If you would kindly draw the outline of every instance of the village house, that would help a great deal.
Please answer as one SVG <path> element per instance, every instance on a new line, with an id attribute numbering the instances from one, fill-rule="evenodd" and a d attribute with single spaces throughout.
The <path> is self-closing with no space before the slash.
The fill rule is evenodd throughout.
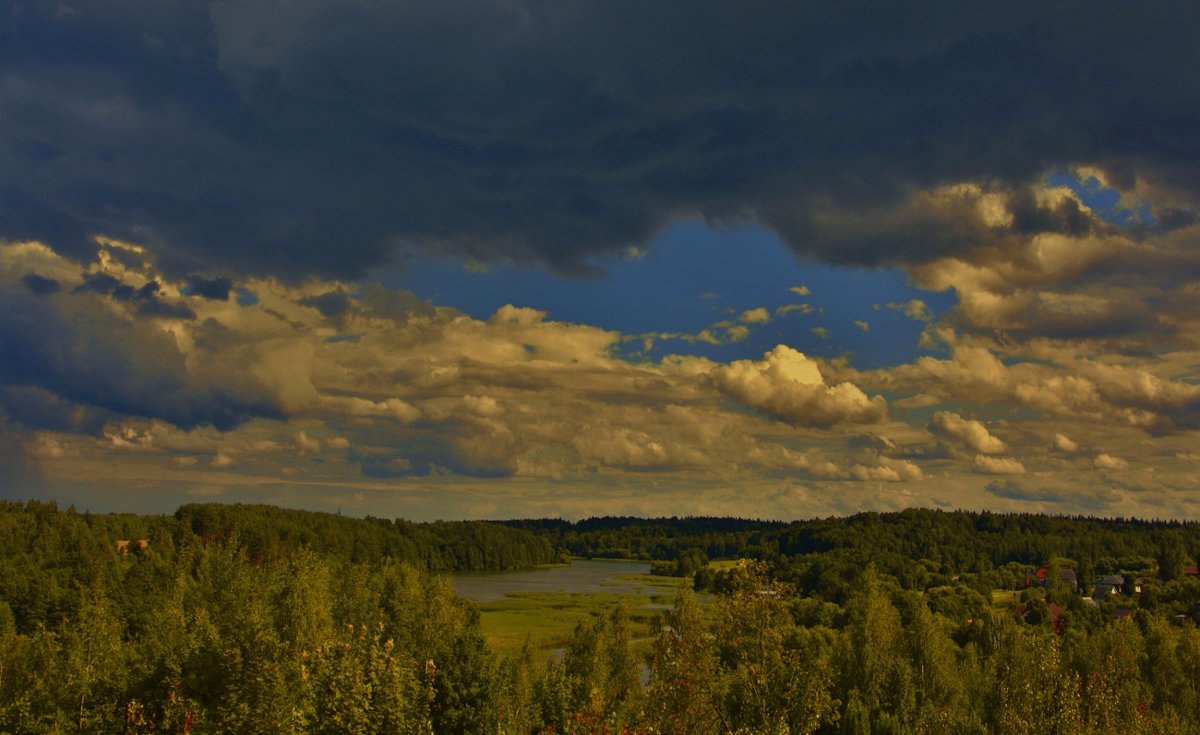
<path id="1" fill-rule="evenodd" d="M 1045 587 L 1049 584 L 1050 570 L 1045 567 L 1041 567 L 1035 570 L 1029 569 L 1026 573 L 1026 587 L 1039 586 Z M 1069 567 L 1060 567 L 1058 574 L 1059 581 L 1066 585 L 1072 590 L 1079 590 L 1078 579 L 1075 570 Z"/>
<path id="2" fill-rule="evenodd" d="M 1122 575 L 1101 575 L 1096 578 L 1093 583 L 1093 598 L 1098 599 L 1108 596 L 1124 593 L 1125 579 Z"/>

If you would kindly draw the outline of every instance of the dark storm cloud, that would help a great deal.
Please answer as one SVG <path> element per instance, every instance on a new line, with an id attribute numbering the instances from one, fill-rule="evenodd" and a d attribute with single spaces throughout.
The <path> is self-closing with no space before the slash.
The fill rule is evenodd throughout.
<path id="1" fill-rule="evenodd" d="M 106 273 L 85 273 L 81 284 L 74 289 L 73 294 L 92 293 L 109 296 L 118 302 L 131 302 L 136 304 L 138 312 L 143 315 L 182 319 L 194 319 L 196 315 L 192 309 L 182 302 L 173 303 L 165 301 L 158 296 L 161 286 L 157 281 L 150 281 L 136 288 Z"/>
<path id="2" fill-rule="evenodd" d="M 30 428 L 99 434 L 105 422 L 118 415 L 101 409 L 91 408 L 65 399 L 54 393 L 43 388 L 26 384 L 22 385 L 0 385 L 0 411 L 10 419 Z"/>
<path id="3" fill-rule="evenodd" d="M 1071 498 L 1072 494 L 1061 490 L 1040 488 L 1036 489 L 1031 489 L 1018 482 L 1010 480 L 993 481 L 986 484 L 985 488 L 988 493 L 1003 498 L 1024 501 L 1037 501 L 1061 503 Z"/>
<path id="4" fill-rule="evenodd" d="M 502 464 L 483 463 L 469 460 L 443 439 L 435 437 L 414 438 L 402 449 L 374 447 L 352 449 L 349 455 L 351 461 L 358 463 L 362 475 L 376 479 L 388 479 L 418 476 L 429 476 L 449 471 L 464 476 L 494 478 L 512 476 L 512 469 Z"/>
<path id="5" fill-rule="evenodd" d="M 302 298 L 297 303 L 315 308 L 325 317 L 335 319 L 342 317 L 346 314 L 350 306 L 349 296 L 343 291 L 339 289 L 314 296 Z"/>
<path id="6" fill-rule="evenodd" d="M 57 280 L 32 273 L 25 275 L 22 279 L 22 283 L 33 293 L 37 295 L 46 295 L 54 293 L 60 290 L 60 285 Z"/>
<path id="7" fill-rule="evenodd" d="M 913 191 L 966 180 L 1003 187 L 1037 180 L 1049 170 L 1085 163 L 1100 166 L 1118 186 L 1149 179 L 1183 194 L 1163 226 L 1193 218 L 1200 177 L 1195 132 L 1200 126 L 1200 47 L 1194 41 L 1200 10 L 1196 3 L 933 3 L 914 8 L 885 2 L 806 3 L 445 1 L 406 3 L 248 0 L 206 4 L 181 2 L 16 3 L 0 21 L 0 172 L 0 236 L 40 238 L 76 255 L 97 232 L 149 244 L 169 272 L 180 275 L 203 268 L 347 277 L 385 261 L 398 249 L 433 249 L 483 259 L 539 261 L 565 271 L 586 270 L 588 257 L 644 241 L 674 218 L 700 216 L 716 222 L 751 220 L 776 228 L 797 251 L 837 261 L 868 263 L 922 260 L 976 243 L 986 234 L 972 214 L 914 204 Z M 1030 204 L 1014 213 L 1013 231 L 1077 232 L 1093 225 L 1076 211 L 1045 212 Z"/>
<path id="8" fill-rule="evenodd" d="M 1155 210 L 1154 214 L 1160 229 L 1164 231 L 1170 231 L 1194 225 L 1200 218 L 1196 211 L 1186 210 L 1173 207 L 1163 207 Z"/>
<path id="9" fill-rule="evenodd" d="M 106 419 L 123 416 L 162 418 L 186 429 L 205 424 L 228 430 L 253 417 L 284 418 L 287 412 L 269 389 L 245 377 L 243 369 L 232 367 L 222 384 L 193 375 L 171 334 L 146 321 L 112 316 L 96 302 L 102 295 L 75 292 L 59 303 L 23 291 L 0 289 L 0 406 L 9 417 L 33 428 L 70 428 L 80 431 L 94 430 Z M 187 306 L 166 304 L 144 287 L 134 292 L 136 308 L 141 315 L 175 316 Z"/>
<path id="10" fill-rule="evenodd" d="M 228 278 L 221 277 L 211 278 L 196 274 L 187 275 L 188 290 L 193 294 L 208 300 L 221 301 L 227 301 L 233 287 L 232 281 Z"/>
<path id="11" fill-rule="evenodd" d="M 82 276 L 82 283 L 74 289 L 74 293 L 93 293 L 111 295 L 115 295 L 118 289 L 122 288 L 123 285 L 119 279 L 107 273 L 87 273 Z"/>
<path id="12" fill-rule="evenodd" d="M 197 316 L 194 311 L 185 304 L 178 302 L 173 303 L 165 301 L 152 295 L 138 300 L 138 313 L 145 316 L 153 316 L 177 319 L 193 319 Z"/>
<path id="13" fill-rule="evenodd" d="M 1089 510 L 1101 510 L 1112 505 L 1118 498 L 1112 489 L 1100 486 L 1078 488 L 1028 487 L 1022 483 L 1010 480 L 988 482 L 984 489 L 989 493 L 998 497 L 1011 500 L 1062 504 L 1073 503 L 1076 507 Z"/>

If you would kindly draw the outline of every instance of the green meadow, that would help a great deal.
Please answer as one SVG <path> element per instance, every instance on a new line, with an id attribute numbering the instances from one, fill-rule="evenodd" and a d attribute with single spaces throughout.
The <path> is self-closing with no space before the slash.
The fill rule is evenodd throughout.
<path id="1" fill-rule="evenodd" d="M 503 599 L 476 603 L 481 613 L 481 626 L 486 641 L 495 652 L 503 656 L 517 652 L 528 638 L 540 658 L 549 659 L 568 642 L 578 623 L 603 617 L 619 606 L 625 606 L 634 625 L 634 640 L 648 641 L 661 611 L 673 604 L 676 592 L 691 583 L 690 579 L 637 574 L 615 576 L 612 581 L 613 592 L 516 592 L 506 595 Z"/>

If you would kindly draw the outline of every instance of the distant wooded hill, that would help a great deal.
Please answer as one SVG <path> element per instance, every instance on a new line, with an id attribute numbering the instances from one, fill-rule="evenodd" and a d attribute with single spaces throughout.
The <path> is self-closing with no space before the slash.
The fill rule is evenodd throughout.
<path id="1" fill-rule="evenodd" d="M 59 509 L 55 503 L 32 501 L 28 503 L 0 502 L 0 602 L 22 630 L 36 621 L 55 621 L 73 615 L 78 605 L 78 587 L 87 587 L 105 573 L 113 556 L 147 554 L 169 563 L 190 549 L 218 545 L 236 548 L 252 563 L 282 561 L 303 549 L 350 563 L 404 562 L 428 571 L 511 570 L 560 561 L 560 552 L 547 536 L 494 523 L 469 521 L 414 523 L 400 519 L 356 518 L 260 505 L 189 504 L 171 515 L 94 514 Z"/>
<path id="2" fill-rule="evenodd" d="M 862 513 L 851 516 L 791 522 L 699 517 L 643 519 L 628 517 L 589 518 L 575 522 L 553 519 L 501 521 L 507 527 L 532 531 L 574 556 L 671 561 L 699 552 L 707 559 L 752 558 L 768 562 L 776 578 L 793 583 L 808 593 L 841 602 L 849 590 L 849 580 L 870 563 L 906 589 L 925 589 L 935 582 L 970 573 L 980 591 L 1016 586 L 1026 567 L 1055 563 L 1073 568 L 1084 583 L 1098 575 L 1127 573 L 1152 574 L 1166 581 L 1182 578 L 1200 554 L 1200 524 L 1192 522 L 911 509 L 894 513 Z M 695 571 L 695 564 L 684 564 L 684 570 Z"/>
<path id="3" fill-rule="evenodd" d="M 1200 578 L 1194 573 L 1200 530 L 1197 524 L 916 510 L 789 523 L 717 518 L 547 520 L 427 523 L 341 516 L 260 506 L 191 504 L 168 516 L 98 515 L 32 502 L 0 504 L 0 733 L 497 733 L 676 733 L 783 732 L 826 735 L 944 732 L 1001 735 L 1018 732 L 1195 734 L 1200 715 Z M 478 607 L 457 597 L 442 570 L 515 568 L 560 559 L 565 552 L 583 556 L 639 556 L 714 593 L 701 598 L 684 589 L 661 619 L 648 651 L 633 641 L 630 610 L 579 623 L 558 660 L 539 667 L 528 645 L 517 657 L 499 658 L 485 645 Z M 1083 597 L 1072 581 L 1087 583 L 1094 573 L 1112 577 L 1102 596 Z M 710 557 L 737 558 L 737 563 L 709 564 Z"/>

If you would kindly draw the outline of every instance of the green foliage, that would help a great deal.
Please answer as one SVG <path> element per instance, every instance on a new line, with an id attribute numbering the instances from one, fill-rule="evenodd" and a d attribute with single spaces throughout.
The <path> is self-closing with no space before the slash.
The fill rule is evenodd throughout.
<path id="1" fill-rule="evenodd" d="M 632 652 L 628 611 L 619 606 L 605 617 L 591 622 L 583 621 L 578 624 L 560 662 L 552 662 L 537 688 L 536 699 L 540 708 L 543 725 L 557 732 L 590 732 L 597 728 L 619 727 L 627 723 L 633 714 L 628 704 L 640 694 L 639 669 L 640 660 Z"/>
<path id="2" fill-rule="evenodd" d="M 534 662 L 534 654 L 531 642 L 528 637 L 524 644 L 516 655 L 501 662 L 496 676 L 497 730 L 501 732 L 524 733 L 532 732 L 541 720 L 537 702 L 538 672 Z"/>
<path id="3" fill-rule="evenodd" d="M 841 689 L 860 702 L 867 711 L 874 727 L 884 714 L 894 714 L 902 723 L 909 723 L 915 718 L 916 694 L 913 668 L 908 657 L 898 654 L 906 649 L 904 631 L 899 612 L 893 604 L 873 566 L 868 568 L 860 577 L 846 607 L 848 623 L 837 654 L 838 665 L 841 675 Z"/>
<path id="4" fill-rule="evenodd" d="M 184 505 L 174 514 L 179 526 L 177 533 L 189 532 L 205 544 L 236 539 L 249 558 L 257 562 L 284 558 L 304 547 L 356 563 L 374 563 L 386 558 L 435 571 L 475 571 L 517 569 L 560 561 L 560 553 L 549 541 L 528 531 L 497 523 L 463 521 L 422 524 L 368 517 L 364 519 L 256 505 Z"/>
<path id="5" fill-rule="evenodd" d="M 699 603 L 690 591 L 682 590 L 677 597 L 673 609 L 666 614 L 656 639 L 651 666 L 652 673 L 646 697 L 645 711 L 652 727 L 663 733 L 683 735 L 693 733 L 701 735 L 717 731 L 725 715 L 720 704 L 714 673 L 718 667 L 716 639 L 705 620 Z"/>
<path id="6" fill-rule="evenodd" d="M 1010 589 L 1022 583 L 1026 568 L 1046 564 L 1053 558 L 1071 559 L 1086 585 L 1096 573 L 1143 572 L 1167 551 L 1173 555 L 1169 570 L 1181 572 L 1180 559 L 1193 564 L 1200 549 L 1200 524 L 1116 519 L 1047 517 L 1042 515 L 980 513 L 911 509 L 896 513 L 861 513 L 853 516 L 788 523 L 717 518 L 591 518 L 575 522 L 559 520 L 507 521 L 506 525 L 539 533 L 576 556 L 639 558 L 660 561 L 659 571 L 676 573 L 675 562 L 689 550 L 702 550 L 708 559 L 759 559 L 772 563 L 776 576 L 811 594 L 842 604 L 851 591 L 850 583 L 869 562 L 905 589 L 919 590 L 951 584 L 954 576 L 984 596 L 993 588 Z M 717 571 L 700 568 L 696 577 L 696 590 L 716 589 Z"/>
<path id="7" fill-rule="evenodd" d="M 776 521 L 751 521 L 742 519 L 693 517 L 662 519 L 646 519 L 625 517 L 586 518 L 576 522 L 553 519 L 504 521 L 504 525 L 532 531 L 553 541 L 555 545 L 565 549 L 573 556 L 589 558 L 616 558 L 673 561 L 688 550 L 701 551 L 706 559 L 715 559 L 747 557 L 762 558 L 774 556 L 777 552 L 773 539 L 787 524 Z"/>
<path id="8" fill-rule="evenodd" d="M 832 675 L 829 666 L 829 652 L 814 638 L 796 636 L 789 601 L 793 592 L 787 585 L 769 580 L 763 565 L 747 564 L 734 570 L 729 593 L 718 600 L 718 615 L 714 628 L 719 663 L 718 688 L 724 721 L 753 732 L 814 733 L 822 726 L 836 721 L 836 705 L 831 693 Z"/>
<path id="9" fill-rule="evenodd" d="M 1169 582 L 1181 579 L 1184 575 L 1184 569 L 1189 564 L 1194 563 L 1194 557 L 1189 556 L 1183 537 L 1176 529 L 1161 534 L 1158 544 L 1156 557 L 1159 575 L 1162 580 Z"/>
<path id="10" fill-rule="evenodd" d="M 683 551 L 672 561 L 664 561 L 656 562 L 652 565 L 651 573 L 665 576 L 684 577 L 691 577 L 706 567 L 709 562 L 708 555 L 700 548 L 691 548 Z"/>
<path id="11" fill-rule="evenodd" d="M 1200 580 L 1182 573 L 1198 546 L 1197 525 L 911 511 L 789 524 L 707 519 L 553 521 L 424 525 L 241 506 L 185 506 L 174 516 L 97 516 L 60 511 L 51 503 L 0 503 L 0 733 L 695 733 L 905 733 L 909 735 L 1043 733 L 1194 733 L 1200 717 L 1200 632 L 1186 617 L 1200 600 Z M 703 597 L 683 587 L 648 642 L 633 633 L 651 613 L 621 606 L 574 603 L 583 620 L 564 643 L 561 660 L 544 666 L 530 644 L 499 662 L 482 637 L 479 609 L 457 598 L 448 581 L 430 569 L 519 566 L 555 557 L 561 547 L 653 555 L 670 573 L 693 574 Z M 1052 572 L 1055 566 L 1138 577 L 1162 570 L 1164 582 L 1088 604 Z M 1050 566 L 1052 584 L 1024 589 L 1027 569 Z M 148 539 L 149 547 L 118 554 L 116 539 Z M 741 563 L 706 564 L 717 555 L 747 558 Z M 1135 612 L 1114 621 L 1117 608 Z"/>
<path id="12" fill-rule="evenodd" d="M 344 733 L 383 733 L 399 735 L 415 735 L 434 732 L 428 714 L 434 693 L 416 676 L 417 667 L 411 657 L 397 649 L 393 638 L 384 638 L 386 626 L 356 626 L 349 624 L 336 637 L 301 654 L 301 676 L 308 699 L 303 719 L 304 731 L 319 735 L 336 735 Z"/>
<path id="13" fill-rule="evenodd" d="M 801 634 L 791 615 L 791 589 L 767 579 L 763 565 L 746 564 L 727 574 L 729 590 L 716 601 L 715 620 L 707 622 L 693 594 L 682 590 L 656 641 L 646 708 L 650 725 L 663 733 L 754 732 L 814 733 L 837 722 L 837 704 L 832 695 L 832 674 L 829 663 L 830 645 L 822 636 Z"/>
<path id="14" fill-rule="evenodd" d="M 479 633 L 478 612 L 456 598 L 447 581 L 411 566 L 383 559 L 359 563 L 319 550 L 285 545 L 265 554 L 264 538 L 281 538 L 270 529 L 248 541 L 237 528 L 221 538 L 194 536 L 174 518 L 83 517 L 38 505 L 0 507 L 0 527 L 13 544 L 0 550 L 5 616 L 0 634 L 0 733 L 122 733 L 492 732 L 496 718 L 494 662 Z M 149 536 L 152 546 L 127 554 L 116 553 L 115 538 Z M 513 529 L 501 529 L 498 538 L 515 538 Z M 203 523 L 228 516 L 210 512 Z"/>

